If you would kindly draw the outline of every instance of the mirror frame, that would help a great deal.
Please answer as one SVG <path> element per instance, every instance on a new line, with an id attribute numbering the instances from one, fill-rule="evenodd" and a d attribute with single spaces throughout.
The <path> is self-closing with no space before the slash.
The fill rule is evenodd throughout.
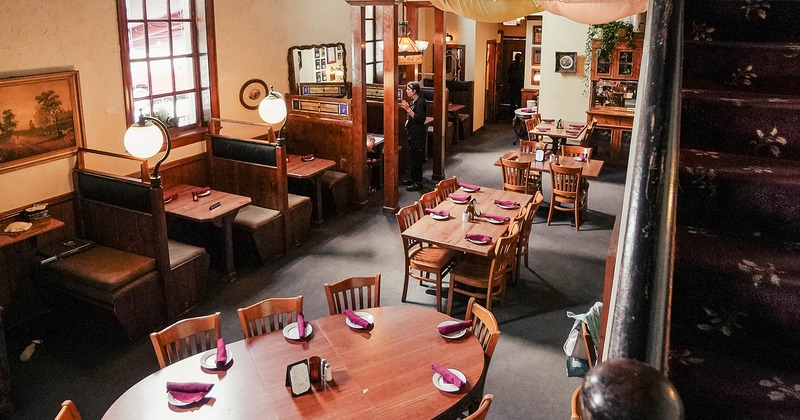
<path id="1" fill-rule="evenodd" d="M 322 47 L 341 47 L 343 54 L 342 65 L 344 73 L 341 82 L 338 81 L 330 83 L 343 83 L 346 87 L 347 83 L 347 75 L 348 73 L 346 61 L 347 53 L 344 43 L 340 42 L 335 43 L 317 44 L 294 46 L 290 47 L 287 54 L 288 68 L 288 73 L 289 85 L 291 94 L 300 95 L 299 88 L 299 84 L 296 79 L 295 70 L 294 52 L 298 50 L 319 48 Z"/>

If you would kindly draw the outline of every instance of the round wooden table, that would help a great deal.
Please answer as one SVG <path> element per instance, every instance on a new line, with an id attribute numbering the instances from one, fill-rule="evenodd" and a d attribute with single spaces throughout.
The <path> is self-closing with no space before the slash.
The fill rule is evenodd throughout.
<path id="1" fill-rule="evenodd" d="M 412 306 L 390 306 L 364 310 L 374 316 L 374 327 L 369 331 L 353 330 L 346 325 L 344 315 L 334 315 L 311 321 L 314 331 L 309 341 L 296 342 L 285 339 L 280 331 L 227 344 L 234 361 L 227 371 L 214 372 L 201 369 L 198 354 L 151 374 L 129 389 L 108 409 L 104 419 L 221 418 L 429 418 L 454 416 L 449 410 L 460 408 L 479 379 L 484 367 L 484 352 L 478 340 L 470 333 L 457 340 L 447 340 L 438 334 L 436 327 L 439 323 L 453 318 L 436 311 Z M 313 392 L 293 398 L 285 385 L 286 365 L 317 355 L 328 360 L 333 369 L 333 380 L 322 389 L 313 388 Z M 166 398 L 166 381 L 188 382 L 193 381 L 215 384 L 204 405 L 181 408 L 168 405 Z M 449 393 L 438 390 L 432 383 L 432 362 L 460 370 L 468 379 L 460 393 Z"/>

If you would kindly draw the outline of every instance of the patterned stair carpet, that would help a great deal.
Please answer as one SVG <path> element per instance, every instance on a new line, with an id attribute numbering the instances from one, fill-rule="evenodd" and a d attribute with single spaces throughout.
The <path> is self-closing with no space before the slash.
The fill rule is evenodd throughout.
<path id="1" fill-rule="evenodd" d="M 800 2 L 767 0 L 699 0 L 685 2 L 685 31 L 677 233 L 671 327 L 670 378 L 683 399 L 687 419 L 800 419 L 800 314 L 800 23 Z"/>

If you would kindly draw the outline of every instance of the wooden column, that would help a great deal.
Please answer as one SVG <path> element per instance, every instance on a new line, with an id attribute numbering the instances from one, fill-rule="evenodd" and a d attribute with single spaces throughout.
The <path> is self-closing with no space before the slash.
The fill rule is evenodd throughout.
<path id="1" fill-rule="evenodd" d="M 367 130 L 366 86 L 365 67 L 365 39 L 364 7 L 353 5 L 351 8 L 350 21 L 352 32 L 350 52 L 352 52 L 352 84 L 351 103 L 353 119 L 352 134 L 352 141 L 361 146 L 353 148 L 362 152 L 354 153 L 353 159 L 359 159 L 362 164 L 357 166 L 357 170 L 361 171 L 359 179 L 367 180 L 367 170 L 366 166 L 367 158 L 366 140 Z M 368 198 L 369 181 L 356 183 L 356 200 L 360 205 L 365 206 Z"/>
<path id="2" fill-rule="evenodd" d="M 432 180 L 437 181 L 445 179 L 445 150 L 446 114 L 447 104 L 445 104 L 445 55 L 446 47 L 444 38 L 445 30 L 445 12 L 435 7 L 435 16 L 434 23 L 435 27 L 434 44 L 433 76 L 434 80 L 434 96 L 433 125 L 434 129 L 433 142 L 433 163 Z"/>
<path id="3" fill-rule="evenodd" d="M 398 202 L 399 198 L 398 189 L 398 156 L 399 146 L 398 142 L 399 112 L 398 100 L 396 95 L 398 70 L 397 41 L 397 16 L 398 6 L 394 4 L 385 5 L 381 6 L 383 11 L 384 67 L 384 148 L 384 213 L 394 213 L 399 209 Z"/>

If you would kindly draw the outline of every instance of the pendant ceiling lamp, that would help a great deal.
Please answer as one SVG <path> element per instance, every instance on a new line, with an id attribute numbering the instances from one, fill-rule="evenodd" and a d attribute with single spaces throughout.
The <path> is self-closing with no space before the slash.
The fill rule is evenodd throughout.
<path id="1" fill-rule="evenodd" d="M 516 19 L 534 13 L 540 12 L 544 10 L 538 3 L 533 0 L 430 0 L 430 3 L 437 8 L 470 19 L 481 22 L 500 23 Z"/>
<path id="2" fill-rule="evenodd" d="M 562 16 L 579 23 L 590 24 L 599 24 L 611 22 L 621 18 L 641 13 L 646 11 L 648 6 L 648 0 L 538 0 L 544 9 L 554 14 Z"/>
<path id="3" fill-rule="evenodd" d="M 411 39 L 407 21 L 399 22 L 400 37 L 398 39 L 398 65 L 415 65 L 423 63 L 423 54 L 429 44 L 427 41 L 419 40 L 415 41 Z"/>

